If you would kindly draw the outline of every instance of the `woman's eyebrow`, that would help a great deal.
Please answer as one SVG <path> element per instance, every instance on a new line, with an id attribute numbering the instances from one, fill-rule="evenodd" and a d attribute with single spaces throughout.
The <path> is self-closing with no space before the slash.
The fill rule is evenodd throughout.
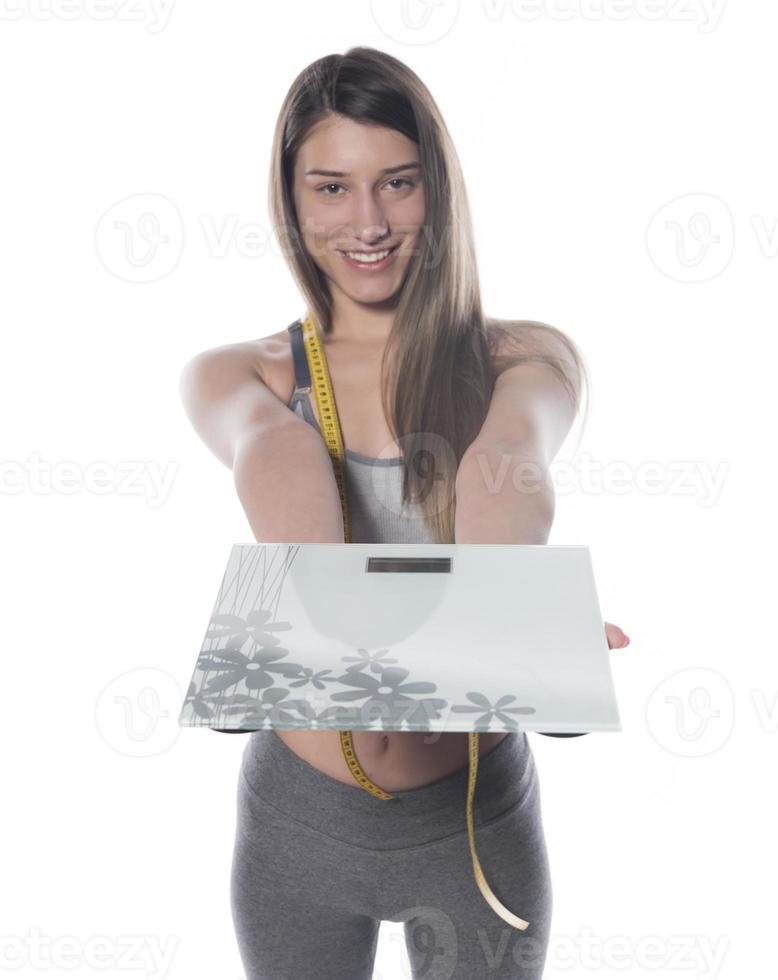
<path id="1" fill-rule="evenodd" d="M 420 163 L 416 161 L 412 161 L 407 163 L 382 169 L 379 173 L 383 175 L 399 172 L 410 169 L 420 169 Z M 305 171 L 304 176 L 315 175 L 334 177 L 347 177 L 352 176 L 348 173 L 334 170 L 313 169 Z"/>

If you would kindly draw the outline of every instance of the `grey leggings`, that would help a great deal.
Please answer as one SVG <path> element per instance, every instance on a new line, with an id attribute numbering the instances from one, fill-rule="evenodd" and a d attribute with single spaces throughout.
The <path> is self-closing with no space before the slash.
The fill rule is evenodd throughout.
<path id="1" fill-rule="evenodd" d="M 531 924 L 520 932 L 497 915 L 483 897 L 474 878 L 466 822 L 467 767 L 428 785 L 405 791 L 392 791 L 393 800 L 380 800 L 359 787 L 331 778 L 296 755 L 272 729 L 253 732 L 244 749 L 237 796 L 237 825 L 231 877 L 232 916 L 247 980 L 369 980 L 372 976 L 380 921 L 402 922 L 413 980 L 542 980 L 553 906 L 550 871 L 542 825 L 538 776 L 526 733 L 511 733 L 479 759 L 473 811 L 476 849 L 486 880 L 504 905 Z"/>

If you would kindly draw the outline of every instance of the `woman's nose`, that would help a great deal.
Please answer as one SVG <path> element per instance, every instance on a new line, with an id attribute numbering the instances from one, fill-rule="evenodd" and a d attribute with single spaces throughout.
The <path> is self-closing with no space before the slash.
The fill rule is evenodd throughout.
<path id="1" fill-rule="evenodd" d="M 357 197 L 355 202 L 352 220 L 354 231 L 357 237 L 367 244 L 371 243 L 385 236 L 388 230 L 388 223 L 380 202 L 369 191 Z"/>

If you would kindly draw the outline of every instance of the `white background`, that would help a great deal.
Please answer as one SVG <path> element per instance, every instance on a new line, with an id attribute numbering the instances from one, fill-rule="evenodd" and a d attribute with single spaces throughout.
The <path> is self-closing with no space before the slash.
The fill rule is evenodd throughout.
<path id="1" fill-rule="evenodd" d="M 775 644 L 766 610 L 774 598 L 774 401 L 778 222 L 774 5 L 752 0 L 457 2 L 293 3 L 72 4 L 54 0 L 3 0 L 0 33 L 1 227 L 4 606 L 0 948 L 9 977 L 244 978 L 227 901 L 237 778 L 244 738 L 177 728 L 176 719 L 232 542 L 252 540 L 228 470 L 199 442 L 178 401 L 178 373 L 186 360 L 201 349 L 278 332 L 304 310 L 271 232 L 265 203 L 272 130 L 282 99 L 296 73 L 317 57 L 363 43 L 394 53 L 420 74 L 439 104 L 460 154 L 472 207 L 485 309 L 490 315 L 543 320 L 567 331 L 583 349 L 593 380 L 589 421 L 559 455 L 557 513 L 550 543 L 590 545 L 604 618 L 625 628 L 633 642 L 611 654 L 624 732 L 576 739 L 531 738 L 541 778 L 544 821 L 554 881 L 554 914 L 546 977 L 766 978 L 775 972 L 777 695 Z M 382 924 L 375 976 L 387 980 L 408 976 L 400 924 Z"/>

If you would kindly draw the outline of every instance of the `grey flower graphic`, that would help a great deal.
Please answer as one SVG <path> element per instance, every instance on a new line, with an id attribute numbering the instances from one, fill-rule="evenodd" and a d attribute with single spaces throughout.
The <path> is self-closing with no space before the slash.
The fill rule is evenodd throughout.
<path id="1" fill-rule="evenodd" d="M 405 721 L 408 725 L 425 731 L 429 729 L 429 720 L 441 718 L 440 710 L 446 706 L 448 701 L 438 698 L 426 698 L 418 701 L 402 703 L 398 701 L 398 719 Z"/>
<path id="2" fill-rule="evenodd" d="M 393 703 L 411 694 L 433 693 L 438 688 L 433 682 L 417 682 L 403 683 L 410 673 L 401 667 L 389 667 L 381 670 L 379 678 L 356 671 L 348 671 L 338 680 L 353 689 L 334 693 L 332 697 L 332 701 L 351 701 L 368 697 L 374 700 L 385 701 Z"/>
<path id="3" fill-rule="evenodd" d="M 346 668 L 346 673 L 358 672 L 365 668 L 369 667 L 372 672 L 377 673 L 384 669 L 383 664 L 393 663 L 397 663 L 396 658 L 384 656 L 388 651 L 384 650 L 379 650 L 372 654 L 363 648 L 358 648 L 359 656 L 345 656 L 341 658 L 344 662 L 354 662 L 354 665 Z"/>
<path id="4" fill-rule="evenodd" d="M 298 677 L 302 666 L 293 662 L 284 664 L 278 662 L 290 651 L 281 648 L 267 650 L 261 649 L 247 655 L 237 650 L 226 650 L 210 651 L 202 658 L 198 665 L 203 670 L 218 670 L 224 672 L 212 678 L 203 685 L 203 690 L 208 694 L 224 690 L 243 681 L 249 690 L 259 689 L 271 686 L 274 682 L 273 674 L 280 674 L 285 677 Z"/>
<path id="5" fill-rule="evenodd" d="M 488 730 L 492 718 L 496 718 L 511 730 L 518 730 L 518 725 L 515 719 L 508 717 L 506 713 L 519 714 L 534 714 L 536 709 L 529 706 L 516 706 L 506 707 L 510 702 L 515 700 L 515 695 L 503 695 L 494 705 L 480 692 L 467 692 L 468 697 L 474 705 L 457 705 L 450 708 L 454 712 L 481 712 L 481 716 L 475 720 L 474 727 L 478 730 Z"/>
<path id="6" fill-rule="evenodd" d="M 220 708 L 219 716 L 241 714 L 240 720 L 243 726 L 258 728 L 265 727 L 265 721 L 271 721 L 277 724 L 292 726 L 299 725 L 299 717 L 290 712 L 306 713 L 305 702 L 294 700 L 286 700 L 289 690 L 272 687 L 263 691 L 261 696 L 252 697 L 244 695 L 218 696 L 211 699 L 213 704 Z"/>
<path id="7" fill-rule="evenodd" d="M 308 683 L 312 684 L 317 690 L 326 690 L 324 681 L 339 683 L 338 678 L 334 677 L 326 677 L 323 675 L 332 674 L 330 669 L 321 670 L 314 672 L 312 668 L 300 667 L 300 679 L 291 681 L 290 680 L 289 687 L 300 687 Z"/>
<path id="8" fill-rule="evenodd" d="M 212 716 L 212 711 L 209 701 L 205 700 L 198 691 L 194 680 L 192 680 L 189 685 L 185 699 L 185 703 L 190 705 L 195 715 L 205 720 L 210 720 Z"/>
<path id="9" fill-rule="evenodd" d="M 256 609 L 248 613 L 245 619 L 234 614 L 217 614 L 212 617 L 206 635 L 206 639 L 218 639 L 227 638 L 227 647 L 240 650 L 249 639 L 260 646 L 273 646 L 281 642 L 273 633 L 292 629 L 292 624 L 286 621 L 276 622 L 268 622 L 272 614 L 270 610 Z"/>
<path id="10" fill-rule="evenodd" d="M 404 682 L 410 673 L 401 667 L 389 667 L 382 669 L 379 677 L 356 671 L 348 671 L 339 678 L 340 682 L 347 685 L 350 689 L 333 693 L 331 697 L 332 702 L 363 700 L 358 710 L 359 725 L 390 724 L 397 727 L 415 699 L 410 695 L 431 693 L 437 689 L 435 684 L 428 682 Z"/>

